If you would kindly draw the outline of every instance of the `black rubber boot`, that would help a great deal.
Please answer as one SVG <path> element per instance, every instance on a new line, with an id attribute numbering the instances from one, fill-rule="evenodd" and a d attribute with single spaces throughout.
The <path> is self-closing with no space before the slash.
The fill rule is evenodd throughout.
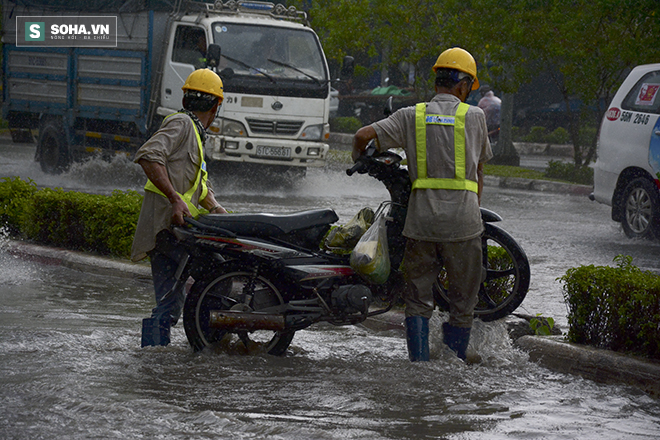
<path id="1" fill-rule="evenodd" d="M 430 361 L 429 346 L 429 319 L 419 316 L 405 318 L 406 332 L 406 337 L 410 362 L 426 361 Z"/>
<path id="2" fill-rule="evenodd" d="M 170 328 L 172 319 L 169 315 L 159 318 L 144 318 L 142 324 L 142 332 L 141 347 L 152 346 L 167 346 L 170 342 Z"/>
<path id="3" fill-rule="evenodd" d="M 455 352 L 459 358 L 465 361 L 466 359 L 466 353 L 469 342 L 471 328 L 465 328 L 455 327 L 446 322 L 443 325 L 443 341 L 451 350 Z"/>

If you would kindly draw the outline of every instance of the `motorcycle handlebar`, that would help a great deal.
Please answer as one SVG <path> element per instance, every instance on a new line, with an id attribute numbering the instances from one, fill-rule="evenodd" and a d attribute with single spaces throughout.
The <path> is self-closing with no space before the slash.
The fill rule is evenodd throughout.
<path id="1" fill-rule="evenodd" d="M 359 172 L 367 166 L 361 161 L 357 161 L 351 168 L 346 170 L 346 174 L 351 177 L 355 172 Z"/>
<path id="2" fill-rule="evenodd" d="M 366 172 L 367 166 L 365 162 L 365 158 L 372 158 L 377 151 L 374 140 L 370 140 L 365 149 L 354 165 L 350 169 L 346 170 L 347 176 L 352 176 L 356 172 Z"/>

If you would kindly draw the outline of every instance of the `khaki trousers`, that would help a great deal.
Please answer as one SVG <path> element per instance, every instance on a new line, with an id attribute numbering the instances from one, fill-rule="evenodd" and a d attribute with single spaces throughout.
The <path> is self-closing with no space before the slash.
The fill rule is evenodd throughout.
<path id="1" fill-rule="evenodd" d="M 481 236 L 470 240 L 459 242 L 431 242 L 408 239 L 403 261 L 407 284 L 406 290 L 403 298 L 406 305 L 405 317 L 418 316 L 430 318 L 434 308 L 433 285 L 444 265 L 447 273 L 450 314 L 449 324 L 456 327 L 468 328 L 472 326 L 474 308 L 477 302 L 477 296 L 480 285 L 484 280 L 485 273 L 482 266 L 482 257 Z"/>

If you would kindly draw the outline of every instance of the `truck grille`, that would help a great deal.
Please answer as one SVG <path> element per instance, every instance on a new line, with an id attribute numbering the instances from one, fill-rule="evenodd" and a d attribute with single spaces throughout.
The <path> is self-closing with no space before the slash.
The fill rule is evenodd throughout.
<path id="1" fill-rule="evenodd" d="M 253 133 L 264 134 L 270 134 L 284 136 L 292 136 L 298 133 L 304 123 L 301 121 L 278 121 L 268 120 L 246 119 L 250 129 Z"/>

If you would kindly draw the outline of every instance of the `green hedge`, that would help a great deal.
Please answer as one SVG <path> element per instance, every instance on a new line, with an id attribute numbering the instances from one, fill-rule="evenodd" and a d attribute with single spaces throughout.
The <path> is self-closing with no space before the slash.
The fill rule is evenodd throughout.
<path id="1" fill-rule="evenodd" d="M 632 265 L 632 258 L 628 256 L 615 257 L 618 267 L 584 266 L 569 269 L 560 279 L 563 283 L 564 296 L 569 310 L 568 317 L 569 326 L 568 339 L 574 342 L 612 350 L 637 354 L 660 360 L 660 276 L 648 271 L 643 271 Z"/>
<path id="2" fill-rule="evenodd" d="M 544 174 L 545 177 L 563 180 L 580 184 L 589 185 L 593 185 L 593 169 L 587 166 L 576 167 L 575 163 L 565 163 L 560 161 L 550 160 L 547 168 Z"/>
<path id="3" fill-rule="evenodd" d="M 134 191 L 114 191 L 111 196 L 90 194 L 46 188 L 40 190 L 30 179 L 27 183 L 15 177 L 2 179 L 0 183 L 0 220 L 12 234 L 47 245 L 53 245 L 75 250 L 90 251 L 122 257 L 129 257 L 133 237 L 143 196 Z"/>
<path id="4" fill-rule="evenodd" d="M 358 118 L 354 117 L 336 117 L 329 119 L 330 131 L 334 133 L 344 133 L 353 134 L 363 126 L 362 122 Z"/>

